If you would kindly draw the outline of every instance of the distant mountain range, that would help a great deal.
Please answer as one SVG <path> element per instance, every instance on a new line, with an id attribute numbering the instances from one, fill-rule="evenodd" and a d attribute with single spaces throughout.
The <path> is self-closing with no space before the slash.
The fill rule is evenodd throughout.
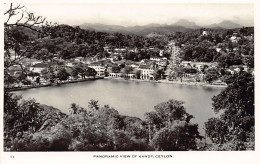
<path id="1" fill-rule="evenodd" d="M 180 19 L 180 20 L 173 24 L 171 25 L 180 26 L 181 26 L 192 29 L 198 29 L 203 27 L 196 25 L 196 23 L 194 22 L 189 21 L 184 19 Z"/>
<path id="2" fill-rule="evenodd" d="M 234 23 L 235 22 L 224 20 L 226 21 L 223 21 L 217 24 L 215 23 L 216 24 L 212 24 L 204 27 L 208 28 L 216 28 L 231 29 L 239 28 L 244 27 L 242 25 Z"/>
<path id="3" fill-rule="evenodd" d="M 175 32 L 185 32 L 190 31 L 196 29 L 204 28 L 217 29 L 232 29 L 244 27 L 231 21 L 225 20 L 219 23 L 215 23 L 210 25 L 204 26 L 199 26 L 194 22 L 183 19 L 182 19 L 174 23 L 169 25 L 165 24 L 149 24 L 142 26 L 133 26 L 127 27 L 119 25 L 108 25 L 97 23 L 85 23 L 81 25 L 79 25 L 82 29 L 95 30 L 95 31 L 112 33 L 117 32 L 125 34 L 130 34 L 147 35 L 151 33 L 165 34 L 169 34 Z"/>

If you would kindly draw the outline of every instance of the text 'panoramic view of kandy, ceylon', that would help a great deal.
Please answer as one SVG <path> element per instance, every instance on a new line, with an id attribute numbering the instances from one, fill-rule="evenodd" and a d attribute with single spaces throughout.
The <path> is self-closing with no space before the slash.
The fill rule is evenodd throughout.
<path id="1" fill-rule="evenodd" d="M 109 3 L 99 4 L 44 4 L 30 3 L 26 4 L 6 3 L 4 7 L 4 124 L 4 151 L 132 151 L 220 151 L 255 150 L 255 119 L 254 82 L 255 78 L 254 61 L 254 16 L 252 4 L 116 4 Z"/>

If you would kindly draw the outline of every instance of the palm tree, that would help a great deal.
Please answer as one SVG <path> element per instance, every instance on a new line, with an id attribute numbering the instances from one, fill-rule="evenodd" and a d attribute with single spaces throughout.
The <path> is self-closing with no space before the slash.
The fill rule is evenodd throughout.
<path id="1" fill-rule="evenodd" d="M 88 107 L 93 110 L 98 110 L 99 109 L 98 100 L 92 100 L 94 99 L 90 100 Z"/>
<path id="2" fill-rule="evenodd" d="M 78 106 L 74 103 L 72 103 L 70 109 L 70 113 L 73 114 L 77 114 L 78 112 Z"/>

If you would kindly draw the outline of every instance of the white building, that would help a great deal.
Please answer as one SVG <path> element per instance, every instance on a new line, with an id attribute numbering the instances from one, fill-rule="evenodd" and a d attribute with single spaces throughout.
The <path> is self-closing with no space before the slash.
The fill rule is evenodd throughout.
<path id="1" fill-rule="evenodd" d="M 167 58 L 163 57 L 150 57 L 150 60 L 153 61 L 159 62 L 159 61 L 163 60 L 167 60 Z"/>
<path id="2" fill-rule="evenodd" d="M 242 38 L 240 37 L 239 37 L 234 36 L 230 37 L 231 42 L 236 43 Z"/>
<path id="3" fill-rule="evenodd" d="M 92 68 L 97 72 L 97 76 L 103 76 L 106 74 L 104 74 L 106 69 L 103 65 L 99 64 L 92 64 L 91 66 L 91 63 L 88 67 Z"/>
<path id="4" fill-rule="evenodd" d="M 203 31 L 202 34 L 203 36 L 207 36 L 208 34 L 208 32 L 207 31 Z"/>
<path id="5" fill-rule="evenodd" d="M 216 51 L 219 52 L 221 51 L 221 48 L 216 48 Z"/>
<path id="6" fill-rule="evenodd" d="M 159 55 L 162 56 L 163 56 L 163 54 L 164 50 L 160 50 Z"/>
<path id="7" fill-rule="evenodd" d="M 141 77 L 141 79 L 145 79 L 149 80 L 154 79 L 153 72 L 154 74 L 155 69 L 154 65 L 140 65 L 138 69 L 136 69 L 141 71 L 140 79 Z"/>
<path id="8" fill-rule="evenodd" d="M 38 63 L 29 68 L 30 71 L 38 73 L 41 73 L 41 71 L 48 68 L 48 64 L 46 63 Z"/>
<path id="9" fill-rule="evenodd" d="M 190 66 L 193 68 L 194 68 L 200 71 L 206 66 L 208 66 L 210 68 L 214 68 L 218 65 L 217 64 L 215 61 L 214 63 L 208 62 L 195 62 L 187 61 L 183 61 L 182 60 L 181 65 L 185 67 Z"/>
<path id="10" fill-rule="evenodd" d="M 118 78 L 120 78 L 122 74 L 123 73 L 111 73 L 113 72 L 109 73 L 109 77 Z"/>

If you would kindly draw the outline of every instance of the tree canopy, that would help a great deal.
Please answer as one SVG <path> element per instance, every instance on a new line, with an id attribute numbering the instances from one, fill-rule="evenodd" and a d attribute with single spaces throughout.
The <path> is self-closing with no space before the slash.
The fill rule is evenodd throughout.
<path id="1" fill-rule="evenodd" d="M 198 125 L 190 123 L 190 120 L 194 117 L 187 113 L 183 105 L 184 103 L 180 101 L 172 100 L 168 100 L 170 101 L 164 102 L 159 104 L 154 107 L 155 111 L 151 112 L 145 114 L 149 127 L 149 136 L 151 143 L 156 150 L 176 151 L 191 150 L 196 150 L 197 146 L 196 139 L 202 139 L 203 137 L 199 135 L 198 129 Z"/>
<path id="2" fill-rule="evenodd" d="M 252 143 L 254 143 L 254 131 L 255 119 L 254 115 L 255 111 L 254 104 L 254 79 L 252 75 L 246 72 L 242 72 L 229 76 L 226 80 L 228 87 L 222 91 L 219 95 L 213 97 L 213 108 L 215 112 L 221 112 L 220 118 L 212 118 L 208 120 L 205 124 L 206 130 L 207 135 L 210 137 L 214 144 L 219 144 L 218 149 L 231 150 L 242 150 L 249 149 L 253 147 Z"/>

